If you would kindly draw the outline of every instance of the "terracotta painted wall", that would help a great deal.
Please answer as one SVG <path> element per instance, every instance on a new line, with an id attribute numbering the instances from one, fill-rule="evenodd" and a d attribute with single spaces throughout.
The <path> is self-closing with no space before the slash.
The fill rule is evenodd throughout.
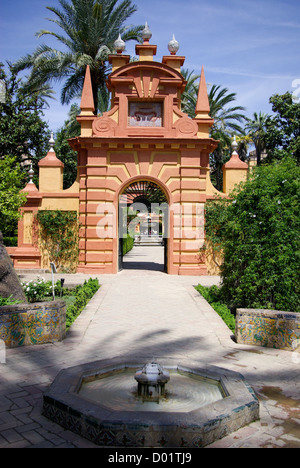
<path id="1" fill-rule="evenodd" d="M 205 260 L 199 257 L 199 248 L 204 242 L 204 205 L 206 198 L 207 163 L 209 158 L 202 142 L 199 146 L 195 143 L 170 144 L 156 143 L 141 143 L 129 144 L 124 142 L 117 145 L 106 142 L 96 146 L 90 141 L 85 150 L 80 151 L 80 203 L 79 207 L 81 228 L 80 241 L 79 272 L 92 272 L 114 273 L 118 272 L 118 205 L 119 197 L 127 186 L 138 180 L 150 180 L 160 186 L 167 196 L 170 208 L 169 216 L 170 236 L 168 246 L 168 272 L 172 274 L 207 274 Z"/>

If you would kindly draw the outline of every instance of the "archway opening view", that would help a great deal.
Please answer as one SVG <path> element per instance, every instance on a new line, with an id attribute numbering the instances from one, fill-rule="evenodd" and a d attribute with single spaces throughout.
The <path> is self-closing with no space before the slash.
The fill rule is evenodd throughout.
<path id="1" fill-rule="evenodd" d="M 168 226 L 168 219 L 169 213 L 167 197 L 162 188 L 152 181 L 146 180 L 139 180 L 128 185 L 119 198 L 119 270 L 143 270 L 167 272 L 167 265 L 168 237 L 169 233 Z"/>

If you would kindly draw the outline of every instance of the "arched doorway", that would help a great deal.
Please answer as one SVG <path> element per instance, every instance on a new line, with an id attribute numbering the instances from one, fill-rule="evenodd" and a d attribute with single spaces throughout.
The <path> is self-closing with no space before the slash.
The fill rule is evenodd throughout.
<path id="1" fill-rule="evenodd" d="M 125 269 L 138 269 L 167 272 L 168 249 L 169 227 L 169 205 L 167 196 L 163 189 L 156 183 L 150 180 L 136 180 L 125 187 L 120 194 L 119 199 L 119 253 L 118 257 L 119 265 L 119 271 Z"/>

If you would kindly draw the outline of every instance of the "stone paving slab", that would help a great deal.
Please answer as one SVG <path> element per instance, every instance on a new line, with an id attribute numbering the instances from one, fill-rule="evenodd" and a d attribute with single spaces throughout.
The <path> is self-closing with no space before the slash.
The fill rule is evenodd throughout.
<path id="1" fill-rule="evenodd" d="M 169 276 L 160 271 L 148 271 L 129 269 L 114 275 L 97 276 L 102 286 L 72 327 L 66 339 L 59 343 L 6 350 L 6 364 L 0 364 L 0 448 L 100 448 L 48 420 L 41 414 L 43 393 L 53 381 L 61 369 L 88 362 L 126 356 L 149 359 L 155 358 L 190 359 L 195 362 L 211 364 L 241 373 L 254 390 L 260 401 L 260 420 L 209 446 L 213 448 L 258 448 L 300 448 L 300 355 L 294 352 L 240 345 L 234 342 L 231 332 L 207 302 L 195 291 L 194 286 L 200 283 L 206 286 L 219 283 L 219 277 L 191 277 Z M 68 284 L 81 283 L 91 276 L 79 275 L 64 275 Z"/>

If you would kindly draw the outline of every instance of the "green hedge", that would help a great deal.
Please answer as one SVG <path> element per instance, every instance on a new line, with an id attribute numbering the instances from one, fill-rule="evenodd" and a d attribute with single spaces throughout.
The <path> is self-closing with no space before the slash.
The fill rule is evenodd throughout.
<path id="1" fill-rule="evenodd" d="M 300 198 L 300 166 L 290 158 L 253 168 L 247 180 L 233 191 L 228 198 L 221 198 L 209 201 L 205 207 L 206 233 L 207 241 L 217 253 L 221 251 L 224 260 L 221 266 L 222 300 L 232 311 L 238 308 L 253 308 L 300 312 L 300 218 L 299 214 Z"/>
<path id="2" fill-rule="evenodd" d="M 80 314 L 85 307 L 89 301 L 99 289 L 100 287 L 98 279 L 93 279 L 91 278 L 87 281 L 85 281 L 83 286 L 77 286 L 72 294 L 75 296 L 75 300 L 73 304 L 67 307 L 66 318 L 66 327 L 68 331 L 72 324 Z"/>
<path id="3" fill-rule="evenodd" d="M 67 308 L 66 315 L 66 328 L 69 329 L 72 324 L 79 315 L 89 301 L 94 295 L 100 287 L 98 279 L 94 279 L 90 278 L 89 280 L 85 281 L 83 285 L 77 285 L 74 289 L 62 288 L 61 283 L 59 280 L 55 283 L 55 299 L 58 300 L 60 299 L 65 300 Z M 48 301 L 52 300 L 52 282 L 39 277 L 35 280 L 22 283 L 24 292 L 29 302 L 33 302 Z M 7 305 L 2 298 L 0 298 L 0 305 Z M 3 303 L 1 303 L 2 299 Z"/>
<path id="4" fill-rule="evenodd" d="M 196 289 L 212 307 L 218 314 L 223 320 L 231 331 L 235 333 L 235 317 L 224 303 L 221 302 L 221 293 L 220 289 L 216 286 L 208 287 L 204 287 L 199 285 L 195 287 Z"/>
<path id="5" fill-rule="evenodd" d="M 18 243 L 18 237 L 16 236 L 12 237 L 3 237 L 3 242 L 6 247 L 17 247 Z"/>
<path id="6" fill-rule="evenodd" d="M 131 251 L 134 245 L 134 240 L 131 236 L 127 236 L 127 237 L 123 239 L 123 255 L 125 255 L 130 251 Z"/>

